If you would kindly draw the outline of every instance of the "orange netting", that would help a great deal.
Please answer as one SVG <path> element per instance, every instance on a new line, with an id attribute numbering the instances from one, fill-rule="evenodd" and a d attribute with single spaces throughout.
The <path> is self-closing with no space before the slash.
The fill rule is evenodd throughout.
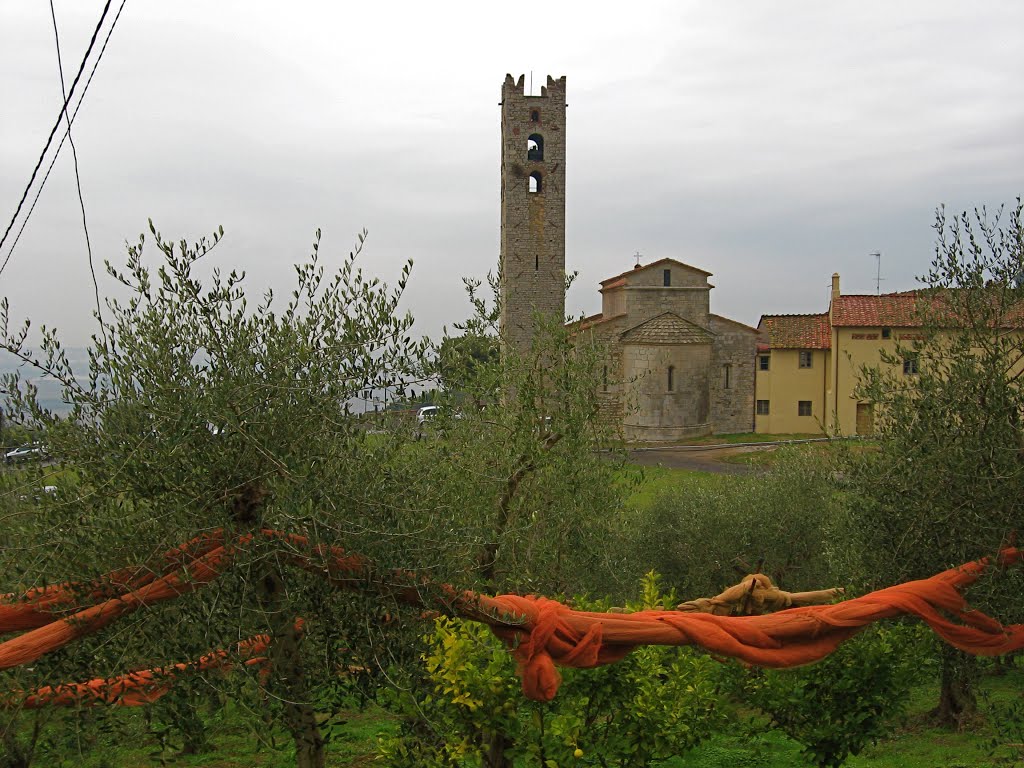
<path id="1" fill-rule="evenodd" d="M 194 559 L 186 566 L 165 576 L 153 579 L 142 586 L 55 620 L 50 616 L 48 622 L 0 644 L 0 670 L 29 663 L 77 638 L 94 633 L 115 619 L 140 608 L 173 598 L 194 590 L 215 579 L 229 565 L 230 555 L 225 547 L 221 545 Z M 0 635 L 15 630 L 26 622 L 28 615 L 23 612 L 15 612 L 10 624 L 0 624 Z M 34 606 L 45 613 L 55 592 L 48 590 L 42 596 L 43 604 Z M 34 605 L 30 599 L 23 598 L 19 605 Z M 64 605 L 63 598 L 70 590 L 64 590 L 59 605 Z"/>
<path id="2" fill-rule="evenodd" d="M 561 683 L 555 665 L 587 668 L 615 662 L 640 645 L 695 645 L 720 655 L 736 658 L 753 665 L 774 668 L 794 667 L 818 661 L 836 649 L 839 644 L 875 621 L 909 614 L 924 620 L 942 639 L 961 650 L 976 655 L 1000 655 L 1024 648 L 1024 625 L 1004 626 L 981 612 L 970 610 L 958 589 L 974 583 L 990 563 L 987 558 L 949 570 L 927 579 L 904 583 L 840 603 L 800 607 L 760 616 L 724 616 L 674 611 L 643 611 L 630 614 L 591 613 L 573 610 L 557 602 L 538 597 L 506 595 L 482 599 L 504 613 L 524 616 L 523 627 L 491 627 L 512 649 L 518 663 L 524 694 L 533 699 L 550 701 Z M 1003 565 L 1022 560 L 1021 549 L 1005 549 L 999 557 Z"/>
<path id="3" fill-rule="evenodd" d="M 137 706 L 153 703 L 169 691 L 178 675 L 189 672 L 204 672 L 218 669 L 226 672 L 234 663 L 234 658 L 240 658 L 245 666 L 264 665 L 268 659 L 261 655 L 270 646 L 270 635 L 256 635 L 237 644 L 233 656 L 224 650 L 216 650 L 193 662 L 172 664 L 166 667 L 140 670 L 109 678 L 99 678 L 84 682 L 42 687 L 29 694 L 14 692 L 7 695 L 7 702 L 0 701 L 0 706 L 6 704 L 26 708 L 62 705 L 66 706 L 89 705 L 101 703 Z"/>
<path id="4" fill-rule="evenodd" d="M 156 564 L 132 566 L 116 570 L 88 583 L 64 583 L 30 590 L 21 597 L 11 594 L 0 595 L 0 634 L 43 626 L 53 621 L 53 615 L 64 609 L 77 609 L 102 599 L 114 597 L 141 588 L 161 575 L 182 567 L 222 545 L 222 533 L 220 529 L 193 539 L 162 554 Z"/>
<path id="5" fill-rule="evenodd" d="M 537 596 L 501 595 L 493 597 L 433 584 L 409 571 L 379 572 L 368 559 L 333 546 L 312 546 L 306 537 L 264 529 L 260 535 L 288 545 L 292 562 L 325 578 L 338 587 L 376 590 L 407 603 L 488 624 L 510 648 L 517 661 L 525 696 L 545 701 L 555 697 L 560 681 L 555 665 L 587 668 L 615 662 L 640 645 L 697 645 L 717 654 L 765 667 L 792 667 L 818 661 L 869 623 L 902 615 L 921 617 L 941 638 L 965 652 L 982 655 L 999 655 L 1024 648 L 1024 625 L 1005 626 L 983 614 L 969 609 L 959 589 L 975 582 L 991 563 L 987 557 L 926 579 L 904 583 L 836 604 L 800 607 L 760 616 L 733 616 L 660 610 L 642 611 L 630 614 L 577 611 L 562 603 Z M 0 644 L 0 669 L 27 663 L 136 609 L 183 594 L 210 582 L 231 565 L 235 550 L 253 540 L 251 534 L 238 538 L 228 547 L 214 533 L 165 555 L 166 568 L 179 567 L 138 587 L 131 579 L 121 579 L 129 589 L 116 598 L 106 596 L 118 579 L 109 579 L 86 595 L 101 602 L 56 620 L 53 613 L 68 609 L 67 596 L 81 594 L 82 588 L 52 587 L 17 598 L 0 598 L 0 634 L 36 627 Z M 148 683 L 149 669 L 119 678 L 121 702 L 138 679 L 152 698 L 161 687 Z M 1020 549 L 1008 548 L 999 553 L 1000 566 L 1021 561 Z M 165 682 L 177 665 L 159 670 L 158 678 Z M 55 704 L 61 696 L 50 696 Z"/>

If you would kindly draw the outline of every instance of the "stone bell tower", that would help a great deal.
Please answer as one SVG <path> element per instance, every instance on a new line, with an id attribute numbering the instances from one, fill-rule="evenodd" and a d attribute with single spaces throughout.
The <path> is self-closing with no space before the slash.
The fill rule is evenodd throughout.
<path id="1" fill-rule="evenodd" d="M 556 80 L 549 76 L 539 96 L 525 95 L 523 74 L 515 82 L 509 73 L 502 86 L 501 139 L 501 312 L 500 323 L 502 342 L 526 351 L 532 342 L 536 315 L 553 316 L 560 324 L 564 319 L 565 295 L 565 157 L 566 77 Z"/>

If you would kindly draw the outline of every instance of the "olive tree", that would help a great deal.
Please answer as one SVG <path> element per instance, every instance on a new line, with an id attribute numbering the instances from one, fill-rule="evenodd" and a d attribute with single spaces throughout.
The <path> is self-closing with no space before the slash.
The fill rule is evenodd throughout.
<path id="1" fill-rule="evenodd" d="M 281 301 L 271 290 L 252 300 L 242 274 L 208 267 L 223 233 L 195 243 L 168 241 L 150 224 L 150 234 L 129 247 L 126 268 L 106 267 L 122 298 L 109 300 L 90 347 L 88 372 L 74 371 L 56 331 L 43 327 L 33 350 L 30 324 L 11 327 L 5 302 L 0 309 L 0 346 L 61 382 L 71 413 L 61 417 L 41 407 L 32 385 L 13 374 L 2 381 L 10 419 L 44 431 L 54 464 L 36 466 L 5 485 L 1 594 L 59 582 L 94 583 L 102 574 L 127 565 L 157 566 L 162 552 L 218 530 L 237 544 L 230 567 L 210 584 L 169 602 L 154 605 L 25 666 L 2 673 L 2 690 L 13 692 L 191 659 L 259 633 L 271 634 L 267 677 L 245 668 L 230 676 L 192 675 L 178 683 L 177 716 L 185 729 L 202 728 L 194 704 L 212 691 L 261 717 L 268 713 L 291 732 L 300 768 L 325 763 L 322 711 L 336 705 L 339 675 L 393 677 L 414 658 L 417 632 L 396 604 L 340 593 L 316 575 L 293 567 L 295 551 L 287 538 L 259 535 L 270 528 L 365 554 L 381 567 L 429 574 L 431 581 L 465 587 L 578 587 L 603 557 L 598 510 L 615 497 L 614 468 L 593 451 L 599 434 L 591 420 L 596 390 L 588 351 L 576 349 L 560 324 L 554 324 L 531 358 L 484 356 L 471 389 L 479 405 L 456 418 L 452 407 L 425 440 L 415 440 L 414 422 L 398 418 L 383 432 L 353 406 L 368 392 L 388 391 L 406 397 L 436 372 L 437 348 L 412 336 L 412 318 L 398 309 L 412 264 L 406 264 L 394 289 L 363 274 L 357 264 L 360 246 L 329 271 L 316 236 L 309 261 L 296 267 L 294 289 Z M 18 502 L 24 490 L 60 476 L 61 495 L 30 506 Z"/>
<path id="2" fill-rule="evenodd" d="M 948 218 L 940 208 L 934 227 L 937 234 L 936 254 L 919 293 L 922 338 L 901 341 L 880 369 L 865 370 L 858 396 L 879 404 L 878 451 L 858 453 L 851 465 L 851 515 L 845 537 L 853 569 L 884 583 L 921 577 L 997 551 L 1016 532 L 1024 530 L 1024 363 L 1024 232 L 1019 201 L 1006 218 L 980 210 Z M 971 716 L 976 705 L 973 685 L 975 662 L 952 649 L 943 649 L 941 694 L 937 713 L 943 722 L 956 724 Z M 976 589 L 972 599 L 993 609 L 1005 620 L 1024 618 L 1020 578 L 1007 571 Z"/>
<path id="3" fill-rule="evenodd" d="M 56 332 L 43 327 L 38 353 L 29 349 L 29 323 L 11 331 L 4 303 L 1 329 L 5 348 L 60 381 L 72 412 L 61 418 L 40 407 L 34 391 L 11 374 L 3 384 L 11 402 L 9 418 L 44 429 L 51 454 L 76 484 L 40 517 L 35 509 L 10 521 L 19 542 L 2 553 L 5 592 L 65 580 L 85 582 L 126 564 L 152 562 L 158 554 L 202 534 L 223 528 L 228 539 L 270 528 L 304 534 L 316 541 L 341 541 L 390 563 L 403 561 L 404 529 L 427 525 L 422 508 L 395 510 L 394 495 L 378 467 L 390 464 L 398 444 L 369 441 L 351 407 L 360 392 L 384 388 L 401 389 L 414 380 L 427 344 L 411 338 L 412 318 L 397 309 L 411 266 L 407 263 L 394 290 L 364 275 L 355 263 L 359 247 L 329 273 L 319 252 L 319 231 L 309 261 L 296 267 L 294 289 L 283 303 L 269 290 L 255 302 L 245 293 L 243 273 L 213 269 L 205 279 L 203 267 L 222 240 L 222 231 L 193 244 L 165 240 L 151 224 L 150 235 L 158 261 L 151 265 L 144 237 L 129 248 L 126 268 L 107 267 L 123 298 L 110 300 L 89 350 L 89 371 L 73 371 Z M 200 591 L 148 611 L 125 633 L 82 641 L 17 674 L 18 687 L 113 674 L 135 666 L 190 659 L 263 631 L 272 634 L 269 704 L 294 736 L 299 766 L 323 764 L 323 738 L 318 728 L 296 618 L 306 618 L 307 634 L 332 646 L 337 602 L 285 568 L 280 546 L 256 539 L 237 554 L 230 572 Z"/>
<path id="4" fill-rule="evenodd" d="M 493 300 L 481 293 L 482 281 L 466 280 L 472 314 L 441 341 L 430 363 L 443 389 L 433 401 L 441 406 L 415 447 L 419 484 L 445 489 L 445 502 L 457 509 L 465 562 L 472 562 L 474 583 L 486 591 L 539 593 L 557 595 L 621 593 L 632 586 L 621 559 L 626 555 L 614 530 L 627 486 L 622 477 L 622 457 L 613 424 L 599 415 L 600 365 L 605 351 L 587 339 L 574 335 L 574 326 L 556 317 L 537 315 L 531 344 L 522 348 L 501 342 L 498 278 L 489 277 Z M 433 681 L 416 669 L 398 708 L 404 712 L 403 739 L 425 744 L 465 739 L 432 716 L 429 701 L 436 695 Z M 489 768 L 508 768 L 522 746 L 520 734 L 501 717 L 476 732 L 477 748 Z"/>

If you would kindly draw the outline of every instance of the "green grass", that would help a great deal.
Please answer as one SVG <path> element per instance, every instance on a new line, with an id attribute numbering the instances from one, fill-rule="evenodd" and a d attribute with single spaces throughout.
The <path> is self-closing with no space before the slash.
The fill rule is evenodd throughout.
<path id="1" fill-rule="evenodd" d="M 660 496 L 668 491 L 687 493 L 700 487 L 723 486 L 736 481 L 733 477 L 713 473 L 670 468 L 659 466 L 641 466 L 631 465 L 623 474 L 624 482 L 628 482 L 632 479 L 639 479 L 626 500 L 627 506 L 638 509 L 646 509 Z"/>
<path id="2" fill-rule="evenodd" d="M 755 449 L 741 453 L 721 457 L 721 462 L 766 468 L 775 464 L 785 457 L 797 454 L 806 454 L 828 456 L 844 451 L 855 454 L 867 451 L 877 450 L 877 443 L 869 440 L 857 440 L 855 441 L 820 442 L 775 446 Z"/>
<path id="3" fill-rule="evenodd" d="M 824 437 L 821 433 L 800 433 L 778 434 L 756 433 L 737 433 L 724 435 L 711 435 L 683 440 L 671 444 L 676 445 L 703 445 L 734 444 L 811 439 Z"/>
<path id="4" fill-rule="evenodd" d="M 736 464 L 765 468 L 774 465 L 787 456 L 798 454 L 824 454 L 834 451 L 834 444 L 828 443 L 802 443 L 804 444 L 787 445 L 763 448 L 721 457 L 721 461 L 725 463 Z"/>
<path id="5" fill-rule="evenodd" d="M 778 440 L 807 440 L 825 436 L 818 432 L 793 432 L 781 434 L 769 434 L 762 432 L 738 432 L 734 434 L 711 434 L 700 437 L 689 437 L 683 440 L 673 440 L 672 442 L 658 443 L 660 445 L 729 445 L 745 442 L 774 442 Z M 643 447 L 649 444 L 645 442 L 632 443 L 630 447 Z"/>
<path id="6" fill-rule="evenodd" d="M 43 742 L 32 765 L 59 768 L 144 768 L 161 765 L 213 768 L 290 768 L 295 765 L 293 742 L 283 728 L 265 728 L 261 722 L 254 723 L 231 708 L 203 717 L 209 734 L 207 748 L 195 754 L 183 754 L 175 743 L 164 746 L 147 726 L 144 711 L 132 708 L 111 708 L 104 711 L 94 711 L 98 720 L 93 726 L 79 731 L 71 714 L 65 711 L 49 714 Z M 330 737 L 327 765 L 333 768 L 370 765 L 375 759 L 378 737 L 395 731 L 396 723 L 392 716 L 380 709 L 372 708 L 366 711 L 342 712 L 323 729 Z M 2 760 L 3 751 L 0 747 L 0 765 L 6 765 Z"/>
<path id="7" fill-rule="evenodd" d="M 210 732 L 210 748 L 198 754 L 182 755 L 171 749 L 162 750 L 155 736 L 147 728 L 143 710 L 113 708 L 97 714 L 97 723 L 78 739 L 71 712 L 50 713 L 46 736 L 52 746 L 37 755 L 33 765 L 60 768 L 143 768 L 160 765 L 217 768 L 287 768 L 295 764 L 290 738 L 280 729 L 257 728 L 231 708 L 204 717 Z M 989 745 L 995 734 L 983 715 L 971 727 L 959 732 L 936 729 L 929 724 L 928 712 L 937 700 L 937 684 L 931 683 L 913 689 L 907 720 L 890 735 L 845 763 L 850 768 L 982 768 L 1013 765 L 1012 751 L 1005 748 L 991 755 Z M 799 745 L 781 732 L 739 721 L 686 754 L 661 764 L 661 768 L 731 768 L 744 765 L 753 768 L 808 768 Z M 396 731 L 395 718 L 379 708 L 341 713 L 332 723 L 327 765 L 336 768 L 374 765 L 378 736 Z M 1008 675 L 982 679 L 982 688 L 990 701 L 1005 702 L 1019 696 L 1024 683 L 1024 670 L 1019 666 Z M 1016 758 L 1024 761 L 1024 750 L 1017 750 Z"/>

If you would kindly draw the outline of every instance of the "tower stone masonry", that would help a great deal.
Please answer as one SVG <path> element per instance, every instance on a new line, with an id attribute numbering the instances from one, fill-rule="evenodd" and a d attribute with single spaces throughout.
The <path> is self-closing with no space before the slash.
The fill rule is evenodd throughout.
<path id="1" fill-rule="evenodd" d="M 500 329 L 503 343 L 526 352 L 534 336 L 537 317 L 543 316 L 560 323 L 564 319 L 565 299 L 565 243 L 566 77 L 556 80 L 549 76 L 539 96 L 526 95 L 523 74 L 515 81 L 510 73 L 502 85 L 501 118 L 501 243 L 500 247 L 501 295 Z"/>

